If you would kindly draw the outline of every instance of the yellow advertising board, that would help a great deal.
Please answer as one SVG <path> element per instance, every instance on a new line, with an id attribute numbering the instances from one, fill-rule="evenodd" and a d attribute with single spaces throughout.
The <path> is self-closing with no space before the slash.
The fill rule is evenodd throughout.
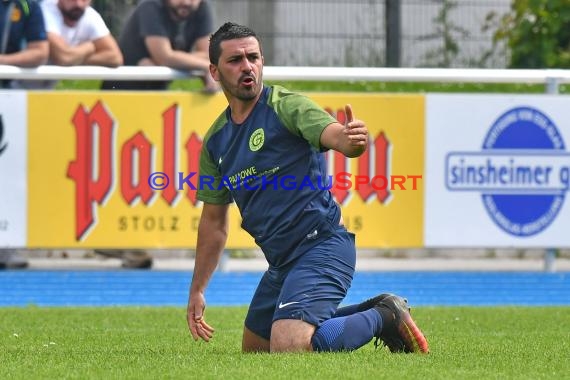
<path id="1" fill-rule="evenodd" d="M 370 135 L 370 146 L 366 153 L 359 158 L 347 159 L 337 152 L 328 152 L 329 172 L 339 179 L 339 173 L 351 173 L 340 177 L 344 180 L 335 184 L 331 190 L 337 201 L 341 204 L 346 226 L 356 234 L 357 248 L 392 248 L 423 247 L 424 175 L 424 113 L 425 103 L 423 95 L 413 95 L 346 93 L 337 94 L 310 94 L 311 98 L 334 114 L 340 122 L 344 120 L 344 103 L 351 103 L 354 117 L 365 121 Z"/>
<path id="2" fill-rule="evenodd" d="M 28 102 L 28 248 L 191 248 L 195 246 L 201 205 L 190 186 L 181 186 L 177 180 L 180 173 L 198 172 L 198 159 L 203 138 L 209 126 L 227 105 L 223 94 L 210 96 L 194 93 L 173 92 L 155 93 L 127 92 L 30 92 Z M 343 105 L 350 101 L 356 117 L 366 121 L 371 135 L 371 149 L 362 158 L 347 160 L 332 152 L 328 153 L 330 171 L 341 182 L 331 189 L 341 205 L 349 228 L 356 233 L 358 247 L 418 247 L 423 245 L 423 178 L 416 178 L 423 175 L 424 119 L 424 100 L 423 96 L 350 94 L 308 94 L 316 101 L 340 119 L 344 118 Z M 240 228 L 240 215 L 234 205 L 231 209 L 228 248 L 254 248 L 253 239 Z M 154 191 L 147 183 L 149 176 L 156 171 L 165 174 L 158 181 L 173 181 L 164 191 Z M 365 175 L 377 181 L 364 183 Z M 382 177 L 386 178 L 388 186 L 383 186 Z"/>

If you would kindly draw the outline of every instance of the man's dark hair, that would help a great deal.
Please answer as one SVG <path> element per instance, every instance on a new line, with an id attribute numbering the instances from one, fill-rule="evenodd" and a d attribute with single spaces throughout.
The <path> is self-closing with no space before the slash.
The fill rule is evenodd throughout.
<path id="1" fill-rule="evenodd" d="M 221 54 L 221 42 L 229 40 L 251 37 L 255 37 L 259 44 L 261 52 L 261 41 L 254 31 L 248 27 L 231 22 L 226 22 L 210 37 L 209 52 L 209 57 L 210 61 L 213 65 L 217 65 Z"/>

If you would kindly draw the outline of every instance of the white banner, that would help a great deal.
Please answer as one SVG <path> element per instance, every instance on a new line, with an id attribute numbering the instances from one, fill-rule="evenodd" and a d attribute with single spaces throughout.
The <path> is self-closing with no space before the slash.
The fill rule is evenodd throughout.
<path id="1" fill-rule="evenodd" d="M 27 98 L 26 91 L 0 91 L 0 218 L 0 247 L 25 247 L 27 243 L 27 155 Z"/>
<path id="2" fill-rule="evenodd" d="M 426 125 L 425 210 L 424 245 L 431 247 L 570 247 L 570 206 L 566 198 L 570 184 L 570 96 L 532 95 L 459 95 L 429 94 L 426 98 Z"/>

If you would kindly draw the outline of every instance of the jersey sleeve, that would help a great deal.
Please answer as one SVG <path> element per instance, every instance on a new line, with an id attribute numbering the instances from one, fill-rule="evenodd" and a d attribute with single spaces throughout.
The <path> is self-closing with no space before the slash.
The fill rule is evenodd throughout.
<path id="1" fill-rule="evenodd" d="M 222 182 L 222 177 L 215 163 L 207 149 L 206 144 L 206 140 L 203 146 L 200 154 L 199 173 L 197 188 L 197 199 L 206 203 L 217 204 L 219 205 L 231 203 L 233 201 L 229 189 L 226 188 Z"/>
<path id="2" fill-rule="evenodd" d="M 310 145 L 319 150 L 327 150 L 320 143 L 320 137 L 324 129 L 332 123 L 337 122 L 335 118 L 309 98 L 303 95 L 297 94 L 275 86 L 273 90 L 272 99 L 277 115 L 288 130 L 292 133 L 304 138 Z"/>
<path id="3" fill-rule="evenodd" d="M 25 30 L 26 41 L 29 42 L 42 41 L 47 40 L 47 35 L 43 15 L 41 8 L 37 2 L 33 1 L 34 2 L 28 2 L 30 10 L 29 17 Z"/>

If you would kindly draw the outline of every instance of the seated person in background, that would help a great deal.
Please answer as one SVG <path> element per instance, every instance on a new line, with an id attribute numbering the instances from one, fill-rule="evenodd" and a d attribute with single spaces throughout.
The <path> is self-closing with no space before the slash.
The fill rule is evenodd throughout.
<path id="1" fill-rule="evenodd" d="M 215 92 L 219 90 L 218 84 L 214 81 L 209 73 L 209 60 L 208 55 L 209 37 L 213 30 L 213 14 L 208 2 L 201 0 L 142 0 L 126 22 L 119 39 L 119 45 L 125 61 L 125 65 L 136 66 L 152 65 L 165 66 L 181 70 L 203 70 L 204 92 Z M 101 89 L 150 90 L 165 90 L 170 82 L 161 81 L 104 81 Z"/>
<path id="2" fill-rule="evenodd" d="M 90 6 L 92 0 L 42 0 L 41 7 L 45 22 L 50 51 L 50 64 L 63 66 L 80 65 L 91 65 L 117 67 L 123 64 L 123 58 L 117 43 L 99 13 Z M 43 87 L 54 87 L 56 82 L 50 80 Z"/>
<path id="3" fill-rule="evenodd" d="M 123 58 L 117 43 L 99 13 L 90 6 L 92 0 L 43 0 L 41 7 L 43 12 L 50 49 L 50 62 L 56 65 L 66 66 L 77 65 L 93 65 L 115 67 L 123 65 Z"/>
<path id="4" fill-rule="evenodd" d="M 47 42 L 43 16 L 40 7 L 36 1 L 30 0 L 0 0 L 0 65 L 10 65 L 24 67 L 36 67 L 46 63 L 49 55 L 49 47 Z M 20 81 L 4 80 L 0 80 L 0 88 L 21 88 Z"/>

